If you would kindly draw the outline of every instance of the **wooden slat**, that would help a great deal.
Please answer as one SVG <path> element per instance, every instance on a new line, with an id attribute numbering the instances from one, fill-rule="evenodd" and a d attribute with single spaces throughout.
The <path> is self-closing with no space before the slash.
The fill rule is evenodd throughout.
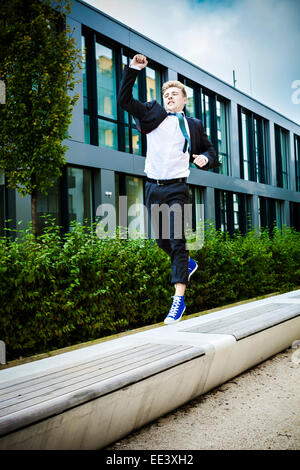
<path id="1" fill-rule="evenodd" d="M 102 368 L 100 359 L 97 364 L 90 367 L 86 371 L 80 370 L 70 373 L 66 376 L 52 377 L 53 374 L 45 377 L 43 381 L 33 384 L 29 383 L 24 390 L 11 391 L 2 398 L 0 406 L 0 417 L 7 413 L 9 407 L 19 405 L 24 407 L 29 406 L 34 402 L 41 402 L 48 399 L 49 396 L 65 393 L 65 390 L 70 391 L 73 389 L 81 388 L 84 384 L 97 382 L 137 367 L 141 367 L 145 364 L 152 360 L 156 360 L 167 355 L 172 351 L 172 353 L 182 350 L 182 347 L 176 348 L 165 345 L 152 345 L 152 348 L 148 348 L 144 351 L 139 351 L 139 355 L 135 355 L 127 356 L 123 359 L 115 358 Z"/>
<path id="2" fill-rule="evenodd" d="M 156 345 L 165 348 L 165 352 L 158 352 L 158 348 L 156 354 L 148 354 L 148 359 L 144 359 L 139 362 L 137 360 L 132 364 L 123 365 L 120 369 L 108 370 L 103 376 L 91 377 L 80 382 L 77 380 L 75 384 L 70 385 L 50 391 L 40 397 L 36 397 L 29 400 L 25 404 L 21 403 L 9 406 L 5 409 L 1 410 L 3 414 L 0 417 L 0 435 L 4 435 L 10 432 L 65 411 L 73 407 L 120 389 L 185 362 L 205 355 L 205 351 L 200 347 L 177 345 Z"/>
<path id="3" fill-rule="evenodd" d="M 247 310 L 218 319 L 205 322 L 202 325 L 184 330 L 186 332 L 197 333 L 220 334 L 233 335 L 238 340 L 242 339 L 255 333 L 271 327 L 298 316 L 300 315 L 300 305 L 290 304 L 281 304 L 271 304 L 249 310 Z"/>
<path id="4" fill-rule="evenodd" d="M 33 376 L 29 379 L 20 381 L 16 381 L 5 388 L 2 388 L 0 396 L 1 401 L 0 406 L 0 410 L 3 402 L 10 397 L 17 396 L 19 392 L 23 394 L 27 392 L 39 388 L 40 391 L 45 385 L 47 383 L 55 382 L 62 383 L 70 377 L 74 376 L 74 377 L 91 372 L 100 368 L 104 371 L 107 368 L 111 367 L 115 364 L 121 364 L 136 357 L 138 358 L 142 355 L 151 354 L 156 351 L 158 347 L 162 347 L 154 344 L 149 344 L 142 347 L 134 348 L 129 351 L 125 351 L 121 354 L 121 353 L 102 356 L 79 363 L 73 366 L 58 369 L 41 376 Z"/>
<path id="5" fill-rule="evenodd" d="M 6 393 L 10 386 L 12 389 L 23 388 L 28 383 L 36 383 L 41 382 L 50 375 L 56 376 L 62 376 L 71 372 L 77 369 L 84 368 L 90 364 L 100 361 L 104 364 L 111 360 L 115 358 L 120 358 L 124 356 L 130 356 L 131 354 L 138 353 L 148 348 L 153 348 L 153 343 L 146 344 L 136 345 L 132 347 L 124 348 L 119 349 L 103 355 L 94 359 L 90 358 L 82 361 L 77 361 L 73 364 L 57 367 L 57 366 L 52 369 L 46 370 L 46 372 L 38 375 L 35 374 L 27 376 L 23 379 L 14 379 L 0 384 L 0 400 L 2 395 Z"/>

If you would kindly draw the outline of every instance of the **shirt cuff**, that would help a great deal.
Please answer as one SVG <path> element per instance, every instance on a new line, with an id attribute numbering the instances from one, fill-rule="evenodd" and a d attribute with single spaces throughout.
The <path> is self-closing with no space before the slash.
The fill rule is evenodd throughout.
<path id="1" fill-rule="evenodd" d="M 137 70 L 141 70 L 141 68 L 139 66 L 135 65 L 129 65 L 129 67 Z"/>

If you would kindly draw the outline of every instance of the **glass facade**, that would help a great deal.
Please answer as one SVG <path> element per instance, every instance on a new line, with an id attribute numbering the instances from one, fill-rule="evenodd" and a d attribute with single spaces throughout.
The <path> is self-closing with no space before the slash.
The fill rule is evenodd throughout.
<path id="1" fill-rule="evenodd" d="M 96 73 L 97 95 L 97 112 L 99 116 L 105 117 L 113 119 L 117 119 L 116 90 L 116 78 L 115 63 L 113 55 L 113 50 L 101 44 L 96 43 Z"/>
<path id="2" fill-rule="evenodd" d="M 112 122 L 101 119 L 98 119 L 98 131 L 99 145 L 117 150 L 118 150 L 118 132 L 117 123 Z"/>
<path id="3" fill-rule="evenodd" d="M 216 216 L 216 228 L 224 232 L 228 232 L 232 236 L 235 232 L 244 233 L 251 229 L 251 222 L 252 216 L 250 208 L 250 197 L 246 194 L 230 192 L 231 191 L 215 190 Z"/>
<path id="4" fill-rule="evenodd" d="M 138 155 L 142 155 L 142 147 L 141 136 L 139 132 L 136 128 L 135 122 L 131 115 L 127 112 L 122 110 L 122 113 L 124 117 L 124 126 L 123 126 L 125 137 L 125 146 L 124 151 L 129 153 Z M 134 83 L 133 90 L 133 96 L 135 99 L 139 99 L 139 92 L 138 77 Z M 124 71 L 125 66 L 129 64 L 131 60 L 129 56 L 123 55 L 122 58 L 122 71 Z M 151 85 L 152 94 L 154 94 L 154 90 L 156 93 L 156 83 L 154 77 L 154 81 L 148 80 L 149 86 L 149 90 Z M 152 73 L 148 72 L 150 74 Z"/>
<path id="5" fill-rule="evenodd" d="M 128 227 L 128 238 L 143 237 L 147 237 L 145 222 L 144 191 L 144 178 L 118 173 L 115 173 L 115 192 L 116 200 L 115 198 L 116 216 L 116 225 L 124 228 L 124 226 Z M 127 196 L 127 212 L 126 221 L 120 222 L 120 203 L 119 196 Z"/>
<path id="6" fill-rule="evenodd" d="M 295 167 L 296 185 L 296 191 L 300 191 L 300 136 L 295 135 L 294 137 L 295 149 Z"/>
<path id="7" fill-rule="evenodd" d="M 276 168 L 277 186 L 288 189 L 289 185 L 288 164 L 289 152 L 289 148 L 288 143 L 289 133 L 284 129 L 276 125 L 275 126 L 275 138 L 276 160 Z"/>
<path id="8" fill-rule="evenodd" d="M 212 140 L 212 132 L 211 113 L 210 98 L 207 94 L 203 93 L 202 96 L 202 117 L 205 130 L 206 133 L 209 139 Z"/>
<path id="9" fill-rule="evenodd" d="M 146 83 L 147 97 L 147 101 L 157 100 L 161 105 L 162 104 L 161 93 L 161 75 L 160 71 L 154 69 L 148 66 L 146 68 Z"/>
<path id="10" fill-rule="evenodd" d="M 221 162 L 221 166 L 219 169 L 219 173 L 226 175 L 230 175 L 229 166 L 228 144 L 227 135 L 227 125 L 226 106 L 225 102 L 221 101 L 217 98 L 216 103 L 217 127 L 218 151 L 218 159 L 220 164 Z"/>
<path id="11" fill-rule="evenodd" d="M 259 223 L 260 227 L 269 229 L 269 233 L 272 234 L 274 226 L 281 228 L 283 227 L 283 201 L 277 200 L 270 198 L 262 197 L 258 197 L 258 203 Z"/>
<path id="12" fill-rule="evenodd" d="M 251 180 L 251 173 L 250 150 L 250 146 L 249 117 L 245 112 L 241 112 L 241 117 L 242 141 L 242 168 L 243 178 L 246 180 Z"/>
<path id="13" fill-rule="evenodd" d="M 51 216 L 51 218 L 55 220 L 56 225 L 62 226 L 62 210 L 61 187 L 60 180 L 57 180 L 52 187 L 48 189 L 48 194 L 46 195 L 39 193 L 37 199 L 37 210 L 38 220 L 37 229 L 40 234 L 45 224 L 45 220 L 42 216 L 43 214 L 47 214 Z"/>
<path id="14" fill-rule="evenodd" d="M 186 116 L 192 117 L 196 117 L 195 102 L 195 92 L 193 88 L 186 85 L 185 86 L 187 94 L 186 114 Z"/>
<path id="15" fill-rule="evenodd" d="M 68 202 L 68 218 L 69 222 L 74 221 L 86 225 L 91 225 L 93 217 L 92 214 L 92 177 L 90 169 L 82 168 L 77 168 L 68 166 L 67 171 L 67 180 Z"/>
<path id="16" fill-rule="evenodd" d="M 267 175 L 268 169 L 268 125 L 267 121 L 249 111 L 240 109 L 239 116 L 239 127 L 240 149 L 241 177 L 246 180 L 256 181 L 262 183 L 268 183 L 268 179 Z"/>
<path id="17" fill-rule="evenodd" d="M 144 222 L 144 215 L 143 179 L 134 176 L 126 175 L 126 190 L 128 210 L 128 234 L 129 238 L 134 238 L 136 237 L 145 236 L 145 230 L 146 228 Z"/>

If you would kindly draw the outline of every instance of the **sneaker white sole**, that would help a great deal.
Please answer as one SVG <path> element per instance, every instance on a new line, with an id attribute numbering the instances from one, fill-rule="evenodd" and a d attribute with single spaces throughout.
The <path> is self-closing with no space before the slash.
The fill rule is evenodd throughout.
<path id="1" fill-rule="evenodd" d="M 178 322 L 181 320 L 184 313 L 186 309 L 186 307 L 184 307 L 184 309 L 181 315 L 177 320 L 170 319 L 169 320 L 167 316 L 165 320 L 164 319 L 164 324 L 168 325 L 177 323 Z"/>
<path id="2" fill-rule="evenodd" d="M 198 268 L 198 264 L 197 263 L 194 269 L 189 275 L 188 280 L 190 279 L 190 278 L 193 274 Z"/>

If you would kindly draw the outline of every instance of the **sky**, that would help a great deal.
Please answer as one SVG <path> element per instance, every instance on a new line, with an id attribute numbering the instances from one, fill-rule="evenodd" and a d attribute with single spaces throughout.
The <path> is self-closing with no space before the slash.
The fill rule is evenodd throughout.
<path id="1" fill-rule="evenodd" d="M 300 0 L 83 0 L 86 2 L 156 42 L 222 80 L 233 86 L 233 70 L 235 70 L 236 88 L 299 124 L 300 124 Z"/>

